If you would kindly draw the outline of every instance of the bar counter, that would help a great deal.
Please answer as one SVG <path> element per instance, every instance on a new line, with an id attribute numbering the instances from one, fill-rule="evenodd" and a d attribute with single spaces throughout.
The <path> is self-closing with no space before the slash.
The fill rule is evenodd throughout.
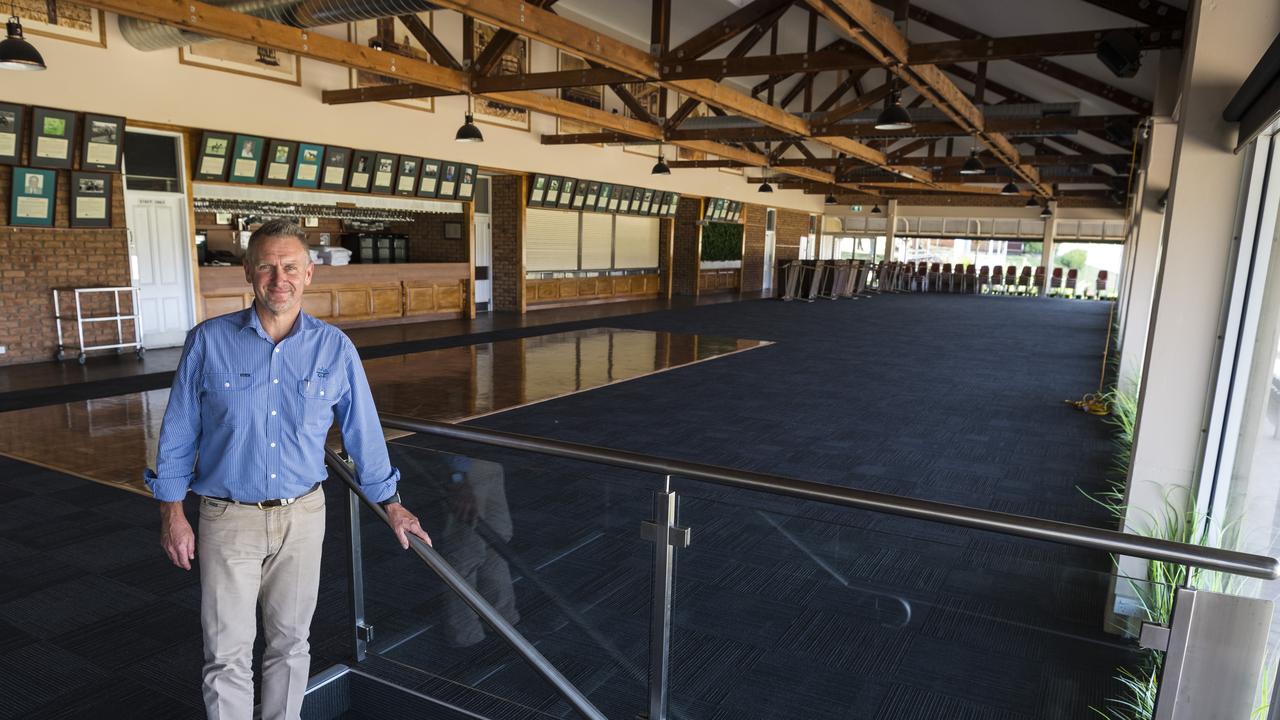
<path id="1" fill-rule="evenodd" d="M 316 317 L 339 326 L 353 326 L 468 317 L 470 313 L 470 269 L 468 263 L 399 263 L 395 264 L 355 264 L 343 266 L 316 265 L 312 283 L 303 296 L 303 309 Z M 202 318 L 208 318 L 242 309 L 252 304 L 253 295 L 241 266 L 200 266 L 199 273 Z"/>

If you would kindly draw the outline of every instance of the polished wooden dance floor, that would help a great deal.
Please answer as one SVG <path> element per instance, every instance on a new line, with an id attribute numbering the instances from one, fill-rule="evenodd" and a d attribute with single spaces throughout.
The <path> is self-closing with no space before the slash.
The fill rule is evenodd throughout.
<path id="1" fill-rule="evenodd" d="M 592 329 L 428 351 L 368 360 L 364 363 L 377 406 L 383 412 L 429 420 L 458 422 L 769 345 L 764 341 L 708 336 L 603 328 Z M 9 457 L 142 494 L 150 495 L 141 479 L 143 468 L 152 466 L 169 390 L 157 390 L 0 413 L 0 454 Z"/>

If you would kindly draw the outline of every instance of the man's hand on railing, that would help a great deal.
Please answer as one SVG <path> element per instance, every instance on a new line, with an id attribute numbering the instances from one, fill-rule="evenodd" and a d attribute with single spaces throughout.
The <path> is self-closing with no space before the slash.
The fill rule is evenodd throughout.
<path id="1" fill-rule="evenodd" d="M 426 542 L 429 546 L 433 544 L 431 539 L 421 526 L 416 516 L 403 507 L 401 503 L 389 503 L 385 508 L 389 523 L 403 549 L 409 549 L 409 542 L 408 535 L 413 535 Z"/>

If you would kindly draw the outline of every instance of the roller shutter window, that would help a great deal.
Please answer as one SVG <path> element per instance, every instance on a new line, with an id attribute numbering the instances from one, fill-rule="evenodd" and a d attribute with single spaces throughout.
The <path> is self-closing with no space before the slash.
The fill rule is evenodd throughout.
<path id="1" fill-rule="evenodd" d="M 581 269 L 586 270 L 607 270 L 612 267 L 613 255 L 613 215 L 601 213 L 582 213 L 582 222 Z"/>
<path id="2" fill-rule="evenodd" d="M 530 208 L 526 212 L 525 260 L 527 271 L 565 271 L 578 269 L 579 227 L 579 213 Z"/>
<path id="3" fill-rule="evenodd" d="M 655 218 L 617 216 L 615 236 L 615 269 L 658 268 L 659 231 L 659 220 Z"/>

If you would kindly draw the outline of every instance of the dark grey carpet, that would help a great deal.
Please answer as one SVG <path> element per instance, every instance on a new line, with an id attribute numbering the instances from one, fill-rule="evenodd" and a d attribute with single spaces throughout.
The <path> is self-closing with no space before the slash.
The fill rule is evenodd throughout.
<path id="1" fill-rule="evenodd" d="M 684 309 L 602 321 L 596 324 L 770 339 L 778 345 L 486 418 L 487 426 L 1095 525 L 1106 521 L 1075 489 L 1100 487 L 1109 459 L 1105 426 L 1060 402 L 1094 388 L 1105 333 L 1106 305 L 999 298 L 898 296 L 807 305 L 763 301 Z M 678 556 L 672 703 L 677 718 L 1081 718 L 1110 691 L 1112 669 L 1129 658 L 1129 648 L 1100 632 L 1108 559 L 1093 553 L 727 490 L 677 478 L 694 544 Z M 0 717 L 199 717 L 198 591 L 193 576 L 165 565 L 155 544 L 157 520 L 151 501 L 0 459 Z M 520 629 L 611 717 L 630 718 L 644 708 L 652 547 L 638 536 L 659 478 L 520 454 L 416 440 L 502 463 L 512 531 L 507 551 Z M 366 521 L 366 593 L 381 649 L 409 685 L 495 717 L 569 716 L 550 691 L 491 634 L 473 646 L 448 647 L 441 584 Z M 463 562 L 502 557 L 491 546 L 451 531 L 441 460 L 434 453 L 397 445 L 406 494 L 448 555 Z M 315 670 L 347 657 L 342 495 L 329 486 L 330 518 L 321 601 L 312 633 Z"/>

